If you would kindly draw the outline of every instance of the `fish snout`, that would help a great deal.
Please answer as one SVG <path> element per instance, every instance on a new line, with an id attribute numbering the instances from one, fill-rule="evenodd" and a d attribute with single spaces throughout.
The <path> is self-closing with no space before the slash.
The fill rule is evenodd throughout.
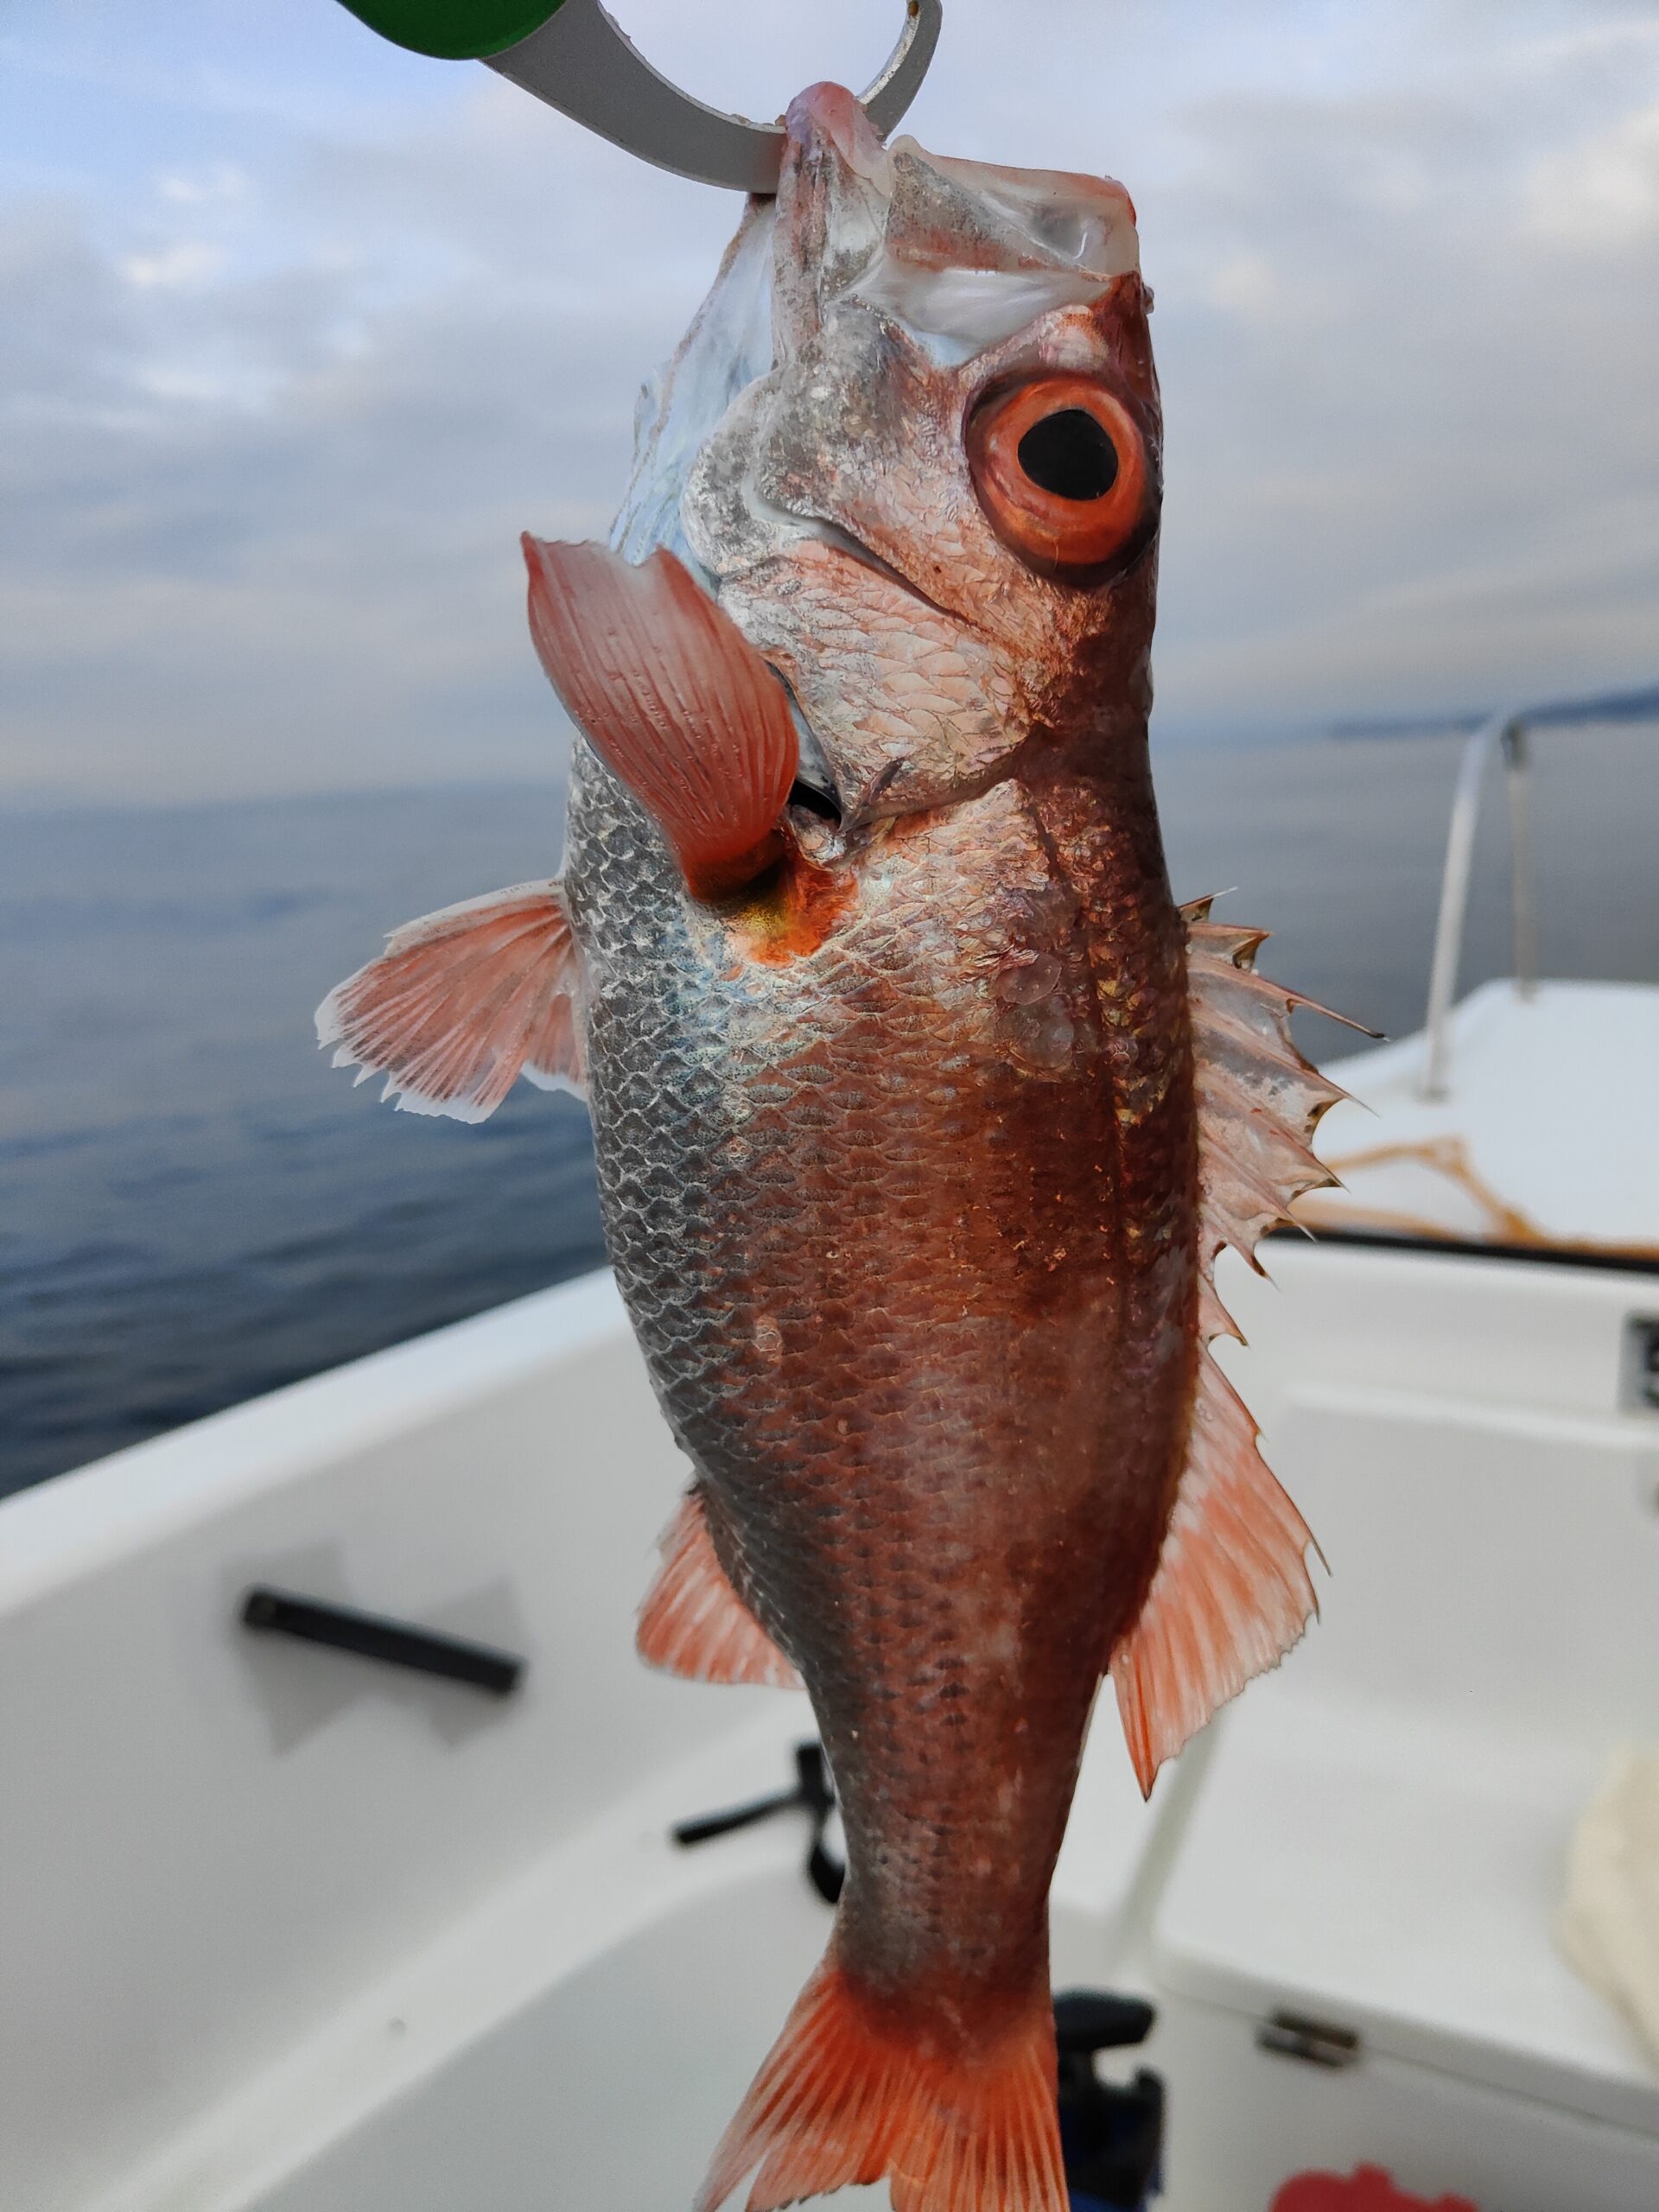
<path id="1" fill-rule="evenodd" d="M 787 143 L 785 156 L 785 175 L 794 165 L 833 163 L 864 181 L 885 187 L 890 165 L 887 148 L 856 97 L 844 86 L 829 80 L 809 86 L 791 103 L 785 117 Z"/>

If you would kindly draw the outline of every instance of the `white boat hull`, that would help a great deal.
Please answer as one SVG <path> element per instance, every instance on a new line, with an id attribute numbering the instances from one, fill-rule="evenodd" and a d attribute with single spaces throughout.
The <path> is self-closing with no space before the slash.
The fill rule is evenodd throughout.
<path id="1" fill-rule="evenodd" d="M 804 1828 L 787 1820 L 683 1853 L 666 1840 L 671 1821 L 779 1786 L 810 1715 L 798 1697 L 674 1683 L 637 1665 L 630 1620 L 682 1476 L 607 1279 L 594 1277 L 227 1414 L 10 1501 L 0 1514 L 0 1878 L 6 1971 L 0 2005 L 0 2204 L 52 2212 L 665 2212 L 689 2201 L 710 2146 L 824 1938 L 829 1916 L 800 1876 Z M 1630 2031 L 1560 1962 L 1550 1936 L 1568 1828 L 1615 1745 L 1659 1736 L 1659 1418 L 1622 1395 L 1628 1325 L 1659 1309 L 1651 1276 L 1275 1243 L 1276 1293 L 1236 1270 L 1227 1291 L 1254 1341 L 1232 1363 L 1332 1561 L 1324 1622 L 1139 1804 L 1109 1700 L 1103 1705 L 1056 1889 L 1056 1980 L 1147 1988 L 1161 2012 L 1144 2062 L 1169 2080 L 1171 2212 L 1262 2212 L 1287 2174 L 1375 2160 L 1430 2196 L 1456 2190 L 1491 2212 L 1649 2212 L 1659 2200 L 1659 2081 Z M 238 1599 L 256 1580 L 335 1599 L 522 1650 L 525 1685 L 507 1701 L 244 1630 Z M 1334 2073 L 1256 2050 L 1261 2018 L 1289 2008 L 1356 2033 L 1359 2063 Z"/>

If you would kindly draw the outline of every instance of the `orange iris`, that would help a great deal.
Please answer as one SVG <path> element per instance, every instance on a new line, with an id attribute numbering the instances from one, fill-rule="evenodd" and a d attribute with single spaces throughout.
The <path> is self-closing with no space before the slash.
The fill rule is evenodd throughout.
<path id="1" fill-rule="evenodd" d="M 976 490 L 998 537 L 1032 567 L 1067 575 L 1103 568 L 1144 533 L 1150 510 L 1150 474 L 1144 440 L 1128 410 L 1109 390 L 1083 376 L 1057 372 L 989 396 L 978 407 L 968 427 L 967 448 Z"/>

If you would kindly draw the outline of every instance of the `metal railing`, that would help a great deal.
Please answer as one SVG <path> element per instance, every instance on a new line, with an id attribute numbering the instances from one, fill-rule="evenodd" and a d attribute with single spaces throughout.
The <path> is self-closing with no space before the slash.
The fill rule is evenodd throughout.
<path id="1" fill-rule="evenodd" d="M 1355 737 L 1443 734 L 1459 727 L 1469 730 L 1453 794 L 1432 964 L 1425 1026 L 1427 1046 L 1419 1096 L 1437 1100 L 1447 1096 L 1451 1020 L 1467 914 L 1474 844 L 1482 786 L 1491 755 L 1500 751 L 1504 762 L 1511 848 L 1511 897 L 1514 973 L 1518 993 L 1524 1000 L 1536 994 L 1538 956 L 1533 896 L 1529 776 L 1532 731 L 1541 727 L 1659 720 L 1659 685 L 1640 690 L 1570 700 L 1495 713 L 1474 724 L 1447 717 L 1386 722 L 1352 722 L 1339 726 L 1335 734 Z"/>
<path id="2" fill-rule="evenodd" d="M 1526 723 L 1522 716 L 1502 712 L 1482 723 L 1466 741 L 1453 797 L 1430 977 L 1426 1024 L 1427 1049 L 1420 1095 L 1428 1100 L 1446 1096 L 1451 1017 L 1467 914 L 1474 842 L 1482 785 L 1492 752 L 1501 749 L 1505 766 L 1511 833 L 1511 881 L 1515 976 L 1522 998 L 1533 996 L 1536 983 L 1536 943 L 1531 887 L 1528 779 L 1529 753 Z"/>

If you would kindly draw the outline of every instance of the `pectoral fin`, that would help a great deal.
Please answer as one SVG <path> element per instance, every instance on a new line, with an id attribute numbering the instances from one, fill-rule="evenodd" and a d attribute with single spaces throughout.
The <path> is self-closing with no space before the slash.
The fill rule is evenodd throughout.
<path id="1" fill-rule="evenodd" d="M 588 742 L 651 816 L 675 854 L 694 896 L 713 899 L 739 894 L 784 855 L 779 826 L 797 769 L 798 746 L 783 683 L 728 617 L 674 556 L 661 548 L 637 567 L 599 543 L 550 543 L 524 536 L 531 632 L 544 670 Z"/>
<path id="2" fill-rule="evenodd" d="M 584 1096 L 579 957 L 558 883 L 524 884 L 440 911 L 392 932 L 385 952 L 335 988 L 317 1011 L 319 1044 L 336 1046 L 334 1064 L 385 1076 L 385 1096 L 406 1110 L 474 1122 L 488 1118 L 521 1074 L 540 1088 L 565 1088 Z"/>

